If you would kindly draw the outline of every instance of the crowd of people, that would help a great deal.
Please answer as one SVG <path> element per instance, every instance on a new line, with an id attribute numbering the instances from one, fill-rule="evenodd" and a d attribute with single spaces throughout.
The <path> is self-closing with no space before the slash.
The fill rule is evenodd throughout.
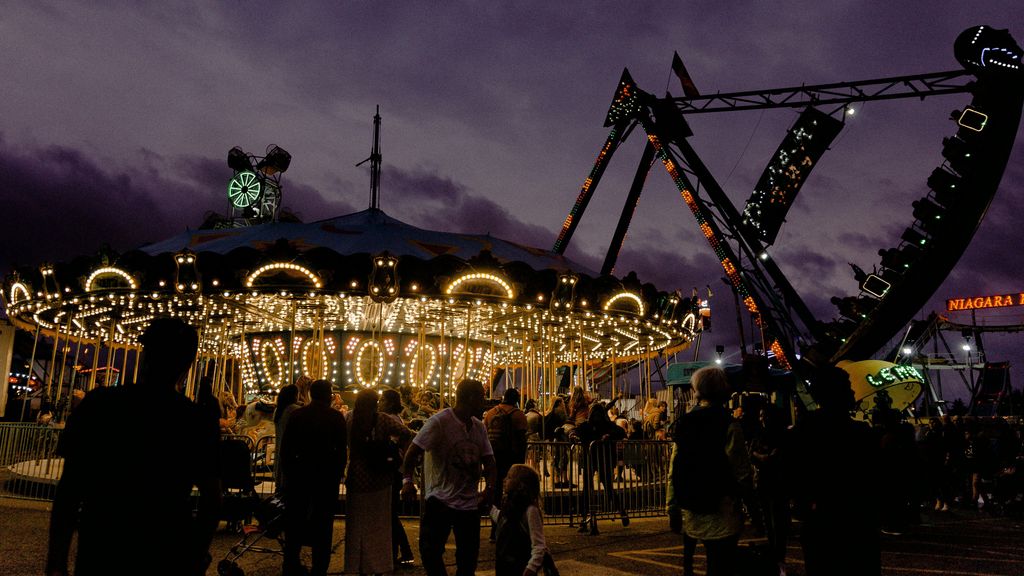
<path id="1" fill-rule="evenodd" d="M 454 405 L 445 408 L 434 393 L 407 389 L 358 392 L 350 410 L 330 381 L 301 378 L 279 390 L 274 404 L 256 401 L 239 408 L 229 396 L 214 397 L 208 381 L 199 386 L 193 402 L 181 390 L 197 349 L 196 331 L 178 320 L 154 321 L 142 338 L 146 345 L 137 385 L 99 389 L 85 396 L 72 414 L 58 449 L 65 461 L 52 512 L 46 572 L 52 576 L 66 575 L 72 533 L 79 532 L 75 574 L 122 573 L 143 566 L 152 574 L 203 574 L 210 562 L 209 545 L 219 520 L 218 438 L 225 433 L 275 438 L 275 491 L 284 504 L 283 574 L 325 574 L 331 557 L 334 518 L 342 482 L 346 486 L 345 573 L 387 574 L 414 561 L 413 547 L 399 518 L 402 499 L 415 499 L 423 488 L 418 558 L 429 575 L 446 575 L 444 556 L 447 539 L 454 533 L 457 574 L 474 574 L 481 543 L 481 517 L 489 515 L 498 575 L 531 576 L 554 566 L 543 533 L 541 468 L 553 488 L 578 487 L 579 532 L 598 534 L 597 519 L 589 508 L 597 485 L 624 527 L 631 521 L 613 485 L 622 477 L 622 440 L 671 440 L 672 452 L 667 489 L 670 528 L 684 537 L 683 574 L 693 574 L 695 548 L 703 543 L 709 576 L 732 575 L 743 558 L 737 544 L 745 525 L 768 536 L 767 559 L 783 575 L 792 519 L 798 519 L 806 574 L 879 574 L 881 533 L 898 535 L 915 523 L 923 506 L 941 513 L 958 506 L 1020 514 L 1024 494 L 1023 428 L 1003 419 L 941 418 L 916 427 L 882 403 L 867 423 L 852 419 L 853 394 L 846 372 L 834 367 L 817 373 L 810 388 L 817 409 L 799 414 L 794 423 L 781 408 L 764 399 L 737 401 L 722 370 L 711 366 L 693 373 L 693 403 L 670 423 L 667 403 L 652 399 L 629 420 L 617 401 L 601 402 L 577 386 L 568 395 L 553 397 L 546 412 L 511 388 L 487 411 L 483 384 L 467 379 L 457 385 Z M 184 425 L 141 439 L 119 415 L 144 410 Z M 560 441 L 537 462 L 529 442 Z M 312 569 L 302 566 L 301 546 L 312 547 Z M 200 488 L 198 505 L 193 500 L 193 487 Z"/>

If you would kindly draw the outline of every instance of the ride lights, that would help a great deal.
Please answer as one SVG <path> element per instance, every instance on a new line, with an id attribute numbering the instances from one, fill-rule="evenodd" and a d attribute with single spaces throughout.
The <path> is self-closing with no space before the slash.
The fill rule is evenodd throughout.
<path id="1" fill-rule="evenodd" d="M 949 165 L 953 170 L 962 175 L 968 172 L 973 167 L 975 160 L 966 141 L 956 136 L 943 138 L 943 145 L 942 156 L 947 160 Z"/>
<path id="2" fill-rule="evenodd" d="M 927 185 L 931 188 L 934 193 L 935 202 L 947 208 L 952 207 L 956 202 L 959 196 L 957 186 L 961 183 L 961 179 L 957 176 L 940 167 L 932 171 L 927 181 Z"/>
<path id="3" fill-rule="evenodd" d="M 504 292 L 504 296 L 510 299 L 514 298 L 514 292 L 510 284 L 504 279 L 498 275 L 487 273 L 468 273 L 457 278 L 446 287 L 444 293 L 450 296 L 464 284 L 474 284 L 481 283 L 494 285 L 499 288 Z"/>
<path id="4" fill-rule="evenodd" d="M 297 272 L 303 275 L 317 288 L 321 288 L 323 284 L 321 279 L 313 272 L 307 268 L 293 263 L 271 263 L 261 267 L 247 277 L 245 281 L 246 287 L 252 288 L 255 281 L 267 272 L 278 270 L 289 272 Z"/>
<path id="5" fill-rule="evenodd" d="M 927 198 L 916 200 L 912 203 L 914 218 L 922 222 L 921 226 L 925 231 L 931 232 L 941 224 L 941 220 L 945 211 L 944 209 L 934 202 Z"/>
<path id="6" fill-rule="evenodd" d="M 614 295 L 605 302 L 603 309 L 605 312 L 611 310 L 614 305 L 620 301 L 625 300 L 629 301 L 635 304 L 637 313 L 642 317 L 645 313 L 645 307 L 642 299 L 637 294 L 627 291 L 623 291 Z"/>
<path id="7" fill-rule="evenodd" d="M 923 247 L 928 243 L 928 238 L 918 230 L 912 227 L 906 228 L 900 238 L 905 242 L 916 246 Z"/>
<path id="8" fill-rule="evenodd" d="M 178 293 L 194 293 L 199 291 L 201 285 L 197 268 L 197 258 L 195 254 L 189 250 L 186 249 L 174 255 L 176 264 L 175 283 L 175 288 Z"/>
<path id="9" fill-rule="evenodd" d="M 852 296 L 844 298 L 832 297 L 830 301 L 836 306 L 842 316 L 846 317 L 858 322 L 867 316 L 877 305 L 878 301 L 869 297 L 861 297 Z"/>
<path id="10" fill-rule="evenodd" d="M 882 257 L 881 264 L 884 268 L 899 271 L 905 271 L 920 255 L 920 249 L 911 244 L 905 244 L 901 248 L 895 249 L 887 249 L 879 250 L 878 254 Z"/>

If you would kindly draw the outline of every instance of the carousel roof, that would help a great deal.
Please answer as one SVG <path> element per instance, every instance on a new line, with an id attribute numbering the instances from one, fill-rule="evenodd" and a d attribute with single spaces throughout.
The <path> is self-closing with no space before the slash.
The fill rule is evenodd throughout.
<path id="1" fill-rule="evenodd" d="M 425 260 L 447 255 L 467 261 L 486 250 L 501 264 L 521 262 L 536 270 L 574 271 L 593 276 L 593 272 L 561 255 L 546 250 L 519 244 L 491 236 L 434 231 L 415 227 L 388 215 L 381 210 L 371 208 L 363 211 L 309 223 L 273 222 L 249 227 L 187 231 L 165 240 L 144 246 L 139 250 L 154 256 L 188 249 L 195 252 L 206 252 L 225 255 L 239 248 L 266 249 L 284 240 L 297 252 L 305 252 L 317 248 L 326 248 L 343 255 L 388 253 L 400 257 L 407 256 Z"/>
<path id="2" fill-rule="evenodd" d="M 292 373 L 318 374 L 366 386 L 414 381 L 438 384 L 465 372 L 486 379 L 496 366 L 578 365 L 651 356 L 687 347 L 701 328 L 697 301 L 640 282 L 632 273 L 623 278 L 595 275 L 560 255 L 492 237 L 425 230 L 404 223 L 375 209 L 309 223 L 272 222 L 253 226 L 195 230 L 118 255 L 86 256 L 9 274 L 4 290 L 8 315 L 17 326 L 80 342 L 102 342 L 107 348 L 132 347 L 151 319 L 175 315 L 201 328 L 201 353 L 205 358 L 228 357 L 238 360 L 248 390 L 279 386 Z M 460 370 L 439 367 L 442 360 L 462 366 Z"/>

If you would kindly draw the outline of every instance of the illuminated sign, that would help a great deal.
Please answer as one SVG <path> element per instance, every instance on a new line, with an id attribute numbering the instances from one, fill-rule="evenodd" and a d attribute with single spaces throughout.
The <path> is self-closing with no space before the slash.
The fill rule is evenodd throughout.
<path id="1" fill-rule="evenodd" d="M 853 411 L 854 418 L 867 420 L 876 409 L 883 407 L 902 410 L 913 404 L 923 390 L 924 377 L 920 371 L 913 367 L 879 360 L 865 360 L 856 362 L 842 361 L 836 364 L 850 375 L 850 382 L 856 404 Z"/>
<path id="2" fill-rule="evenodd" d="M 765 243 L 773 244 L 787 213 L 795 198 L 813 168 L 843 127 L 843 123 L 809 106 L 803 112 L 792 127 L 762 174 L 749 199 L 743 212 L 743 225 L 751 233 Z"/>
<path id="3" fill-rule="evenodd" d="M 962 298 L 956 298 L 947 300 L 947 311 L 955 311 L 1018 306 L 1024 306 L 1024 292 L 1023 293 Z"/>
<path id="4" fill-rule="evenodd" d="M 906 381 L 922 381 L 924 378 L 916 368 L 906 365 L 896 365 L 882 369 L 874 374 L 869 374 L 865 376 L 865 380 L 872 386 L 876 388 L 888 386 L 897 382 Z"/>

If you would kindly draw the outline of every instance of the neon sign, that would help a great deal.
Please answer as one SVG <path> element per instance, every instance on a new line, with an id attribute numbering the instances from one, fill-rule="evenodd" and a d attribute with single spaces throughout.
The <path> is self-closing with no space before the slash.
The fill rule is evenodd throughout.
<path id="1" fill-rule="evenodd" d="M 869 374 L 864 378 L 872 387 L 879 388 L 903 381 L 922 381 L 923 377 L 917 369 L 911 366 L 903 365 L 898 365 L 885 368 L 873 375 Z"/>
<path id="2" fill-rule="evenodd" d="M 1024 306 L 1024 292 L 1012 294 L 972 297 L 964 298 L 956 298 L 947 300 L 947 311 L 955 311 L 1018 306 Z"/>

